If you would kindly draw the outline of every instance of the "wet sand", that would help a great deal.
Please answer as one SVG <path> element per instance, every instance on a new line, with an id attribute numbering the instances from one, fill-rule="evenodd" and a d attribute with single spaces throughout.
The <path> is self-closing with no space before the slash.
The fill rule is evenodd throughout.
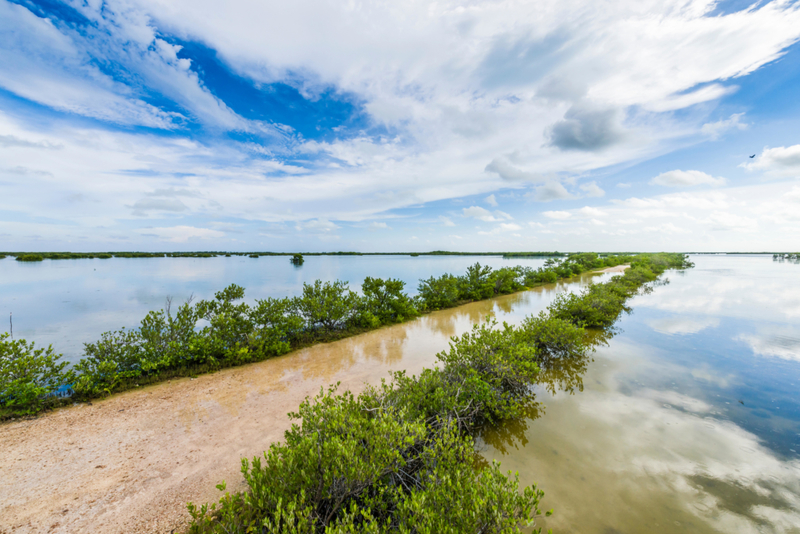
<path id="1" fill-rule="evenodd" d="M 0 471 L 2 475 L 0 533 L 50 533 L 103 532 L 107 533 L 170 532 L 187 524 L 186 502 L 205 503 L 220 498 L 215 485 L 225 479 L 229 492 L 243 487 L 239 459 L 261 454 L 273 442 L 281 439 L 290 422 L 287 416 L 306 396 L 318 394 L 320 388 L 341 381 L 340 390 L 362 391 L 365 383 L 376 384 L 392 370 L 407 370 L 412 374 L 434 364 L 436 353 L 447 348 L 450 336 L 460 334 L 490 313 L 536 313 L 547 306 L 556 290 L 554 285 L 429 314 L 411 322 L 388 327 L 340 341 L 314 346 L 273 359 L 190 379 L 181 379 L 122 393 L 100 401 L 60 409 L 31 420 L 0 424 Z"/>
<path id="2" fill-rule="evenodd" d="M 608 267 L 604 269 L 596 271 L 594 272 L 601 273 L 622 273 L 630 266 L 627 264 L 623 265 L 621 265 L 610 267 Z"/>

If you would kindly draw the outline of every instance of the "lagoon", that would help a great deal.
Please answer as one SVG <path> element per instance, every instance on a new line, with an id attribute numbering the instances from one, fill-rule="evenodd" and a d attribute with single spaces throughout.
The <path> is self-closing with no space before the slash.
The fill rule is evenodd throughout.
<path id="1" fill-rule="evenodd" d="M 306 256 L 304 265 L 295 268 L 286 256 L 189 258 L 132 258 L 53 260 L 31 263 L 14 261 L 11 256 L 0 262 L 0 333 L 9 331 L 9 314 L 13 313 L 14 337 L 35 341 L 37 346 L 52 345 L 56 352 L 63 353 L 66 361 L 75 362 L 83 355 L 83 344 L 97 340 L 103 332 L 138 326 L 141 319 L 151 310 L 162 309 L 167 297 L 173 297 L 175 305 L 182 303 L 192 296 L 196 299 L 211 299 L 216 291 L 234 283 L 246 288 L 246 302 L 271 297 L 298 296 L 304 284 L 319 279 L 325 281 L 341 280 L 349 282 L 351 290 L 358 291 L 365 277 L 394 278 L 406 282 L 405 293 L 416 295 L 418 280 L 449 273 L 460 275 L 476 262 L 496 268 L 520 265 L 536 268 L 545 263 L 543 258 L 522 258 L 504 259 L 500 256 L 392 256 Z"/>
<path id="2" fill-rule="evenodd" d="M 586 360 L 548 371 L 549 381 L 537 387 L 538 408 L 530 417 L 487 430 L 477 442 L 482 458 L 501 461 L 503 469 L 519 471 L 522 484 L 537 483 L 546 493 L 542 507 L 555 509 L 555 515 L 538 523 L 558 533 L 743 532 L 800 533 L 800 266 L 761 255 L 693 255 L 694 269 L 664 273 L 670 281 L 628 301 L 632 311 L 617 322 L 614 335 Z M 280 431 L 280 417 L 268 410 L 277 406 L 281 414 L 297 405 L 297 399 L 337 380 L 356 391 L 362 382 L 376 383 L 389 369 L 416 372 L 435 363 L 434 353 L 447 347 L 447 337 L 463 333 L 489 314 L 513 324 L 544 309 L 559 291 L 577 290 L 591 280 L 602 281 L 611 275 L 586 275 L 574 280 L 430 314 L 408 322 L 213 375 L 121 394 L 97 406 L 115 417 L 136 417 L 167 432 L 171 444 L 193 443 L 202 436 L 216 465 L 224 456 L 228 471 L 206 475 L 204 488 L 223 478 L 234 481 L 239 457 L 257 455 Z M 0 261 L 0 272 L 14 274 L 20 288 L 2 278 L 3 306 L 11 293 L 28 313 L 39 313 L 28 337 L 40 343 L 51 330 L 61 337 L 51 342 L 62 352 L 76 332 L 75 350 L 107 329 L 136 325 L 147 310 L 159 307 L 167 293 L 184 300 L 191 292 L 203 299 L 230 282 L 248 288 L 248 299 L 297 294 L 303 282 L 317 278 L 359 281 L 366 275 L 403 278 L 413 294 L 417 279 L 448 272 L 460 274 L 476 260 L 497 267 L 526 263 L 523 259 L 482 258 L 400 258 L 391 257 L 310 257 L 299 271 L 284 258 L 80 260 L 20 266 L 8 260 Z M 190 387 L 205 388 L 201 394 L 182 396 L 176 406 L 157 406 L 160 415 L 117 410 L 153 392 L 163 392 L 165 399 Z M 99 427 L 90 416 L 85 427 L 69 424 L 76 440 L 117 445 L 120 426 Z M 51 488 L 63 488 L 82 479 L 75 471 L 47 470 L 48 476 L 61 477 Z M 143 456 L 148 464 L 158 460 L 164 437 L 160 435 Z M 165 485 L 174 468 L 166 457 L 160 470 Z M 175 500 L 187 498 L 184 485 L 172 481 Z M 52 415 L 50 422 L 73 416 L 70 409 Z M 27 477 L 35 466 L 17 466 L 20 477 Z M 101 440 L 89 432 L 105 432 L 118 437 Z M 106 313 L 92 309 L 94 303 L 108 302 Z M 98 471 L 86 468 L 85 480 L 95 480 Z M 125 437 L 140 446 L 136 432 Z M 24 300 L 27 290 L 39 303 Z M 543 260 L 528 260 L 534 268 Z M 137 486 L 124 491 L 147 491 Z"/>
<path id="3" fill-rule="evenodd" d="M 800 271 L 800 265 L 773 261 L 771 256 L 694 255 L 695 269 L 664 273 L 671 283 L 629 301 L 633 311 L 617 323 L 618 334 L 597 350 L 580 378 L 583 386 L 571 392 L 539 386 L 537 400 L 542 404 L 535 416 L 485 433 L 480 448 L 485 459 L 501 461 L 503 468 L 519 472 L 523 484 L 538 483 L 546 492 L 544 508 L 555 508 L 555 515 L 539 523 L 557 533 L 648 533 L 657 532 L 730 533 L 800 533 Z"/>

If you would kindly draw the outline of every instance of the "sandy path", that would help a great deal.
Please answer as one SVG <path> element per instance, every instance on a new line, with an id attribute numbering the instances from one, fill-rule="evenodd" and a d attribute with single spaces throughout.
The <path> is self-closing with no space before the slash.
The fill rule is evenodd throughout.
<path id="1" fill-rule="evenodd" d="M 377 383 L 392 369 L 407 369 L 412 373 L 433 362 L 436 353 L 446 347 L 449 338 L 492 310 L 496 302 L 486 301 L 428 315 L 418 320 L 328 344 L 318 345 L 278 358 L 191 379 L 181 379 L 126 392 L 101 401 L 61 409 L 32 420 L 0 424 L 0 533 L 52 532 L 57 533 L 94 532 L 167 532 L 186 523 L 186 501 L 199 503 L 217 500 L 220 493 L 213 487 L 224 478 L 230 491 L 242 484 L 239 459 L 261 454 L 271 443 L 282 438 L 290 423 L 285 413 L 294 410 L 306 396 L 316 394 L 320 387 L 340 381 L 343 388 L 359 391 L 365 382 Z M 500 298 L 498 303 L 510 305 L 516 295 Z"/>
<path id="2" fill-rule="evenodd" d="M 285 414 L 295 409 L 306 396 L 317 394 L 320 388 L 341 380 L 341 388 L 359 392 L 365 383 L 377 384 L 391 370 L 407 369 L 412 374 L 433 363 L 437 352 L 446 348 L 450 336 L 462 333 L 493 310 L 525 309 L 525 313 L 537 313 L 551 300 L 553 285 L 426 315 L 412 322 L 388 327 L 337 342 L 311 347 L 285 356 L 192 379 L 180 379 L 116 395 L 108 399 L 61 409 L 31 420 L 0 424 L 0 534 L 102 532 L 106 533 L 169 532 L 187 522 L 186 502 L 203 503 L 219 499 L 215 484 L 226 479 L 229 491 L 242 487 L 240 459 L 261 454 L 273 442 L 282 438 L 290 423 Z"/>
<path id="3" fill-rule="evenodd" d="M 607 267 L 607 268 L 595 271 L 597 273 L 621 273 L 625 271 L 631 265 L 625 264 L 624 265 L 620 265 L 611 267 Z"/>

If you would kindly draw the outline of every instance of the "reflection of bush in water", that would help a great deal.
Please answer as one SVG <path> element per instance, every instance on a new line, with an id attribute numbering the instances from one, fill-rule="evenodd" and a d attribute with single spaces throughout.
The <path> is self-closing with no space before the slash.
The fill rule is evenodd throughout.
<path id="1" fill-rule="evenodd" d="M 288 525 L 302 525 L 298 532 L 484 532 L 519 532 L 519 526 L 539 515 L 538 505 L 543 493 L 534 486 L 519 494 L 517 483 L 503 476 L 496 463 L 474 470 L 474 439 L 489 429 L 494 430 L 485 436 L 501 451 L 525 439 L 528 422 L 541 415 L 541 407 L 535 402 L 533 386 L 539 382 L 549 389 L 581 390 L 592 344 L 605 342 L 610 335 L 587 335 L 586 326 L 597 324 L 605 327 L 625 309 L 624 301 L 661 270 L 657 264 L 634 266 L 625 274 L 550 306 L 549 312 L 528 318 L 518 327 L 487 322 L 452 340 L 449 350 L 437 354 L 438 368 L 423 370 L 418 377 L 395 372 L 391 382 L 367 388 L 362 395 L 322 393 L 313 401 L 306 400 L 292 417 L 303 421 L 286 434 L 286 443 L 275 444 L 260 458 L 242 464 L 249 491 L 220 499 L 218 513 L 190 505 L 193 521 L 190 533 L 241 532 L 250 524 L 260 524 L 273 531 Z"/>

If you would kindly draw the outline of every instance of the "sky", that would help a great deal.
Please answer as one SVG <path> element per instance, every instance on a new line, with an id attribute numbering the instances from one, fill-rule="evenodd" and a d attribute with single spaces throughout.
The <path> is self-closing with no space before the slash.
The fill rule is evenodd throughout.
<path id="1" fill-rule="evenodd" d="M 798 251 L 800 245 L 800 1 L 592 0 L 487 1 L 211 0 L 0 0 L 0 251 L 230 250 L 235 251 Z"/>

